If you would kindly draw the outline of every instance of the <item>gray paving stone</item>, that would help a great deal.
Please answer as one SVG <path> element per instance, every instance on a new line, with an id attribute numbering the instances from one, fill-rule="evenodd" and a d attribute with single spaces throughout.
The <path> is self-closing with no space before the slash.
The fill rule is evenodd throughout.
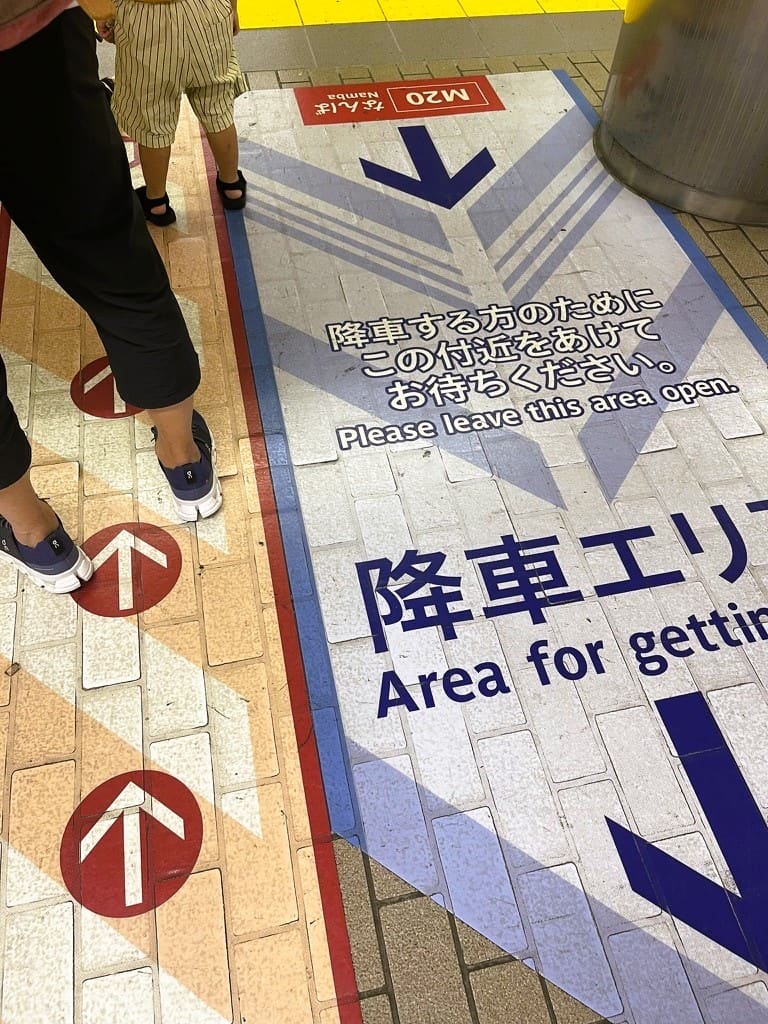
<path id="1" fill-rule="evenodd" d="M 473 1020 L 456 956 L 456 952 L 446 913 L 429 900 L 422 897 L 387 905 L 381 909 L 381 918 L 396 1001 L 401 1019 L 413 1024 L 470 1024 Z M 414 951 L 429 948 L 430 956 L 414 955 Z"/>

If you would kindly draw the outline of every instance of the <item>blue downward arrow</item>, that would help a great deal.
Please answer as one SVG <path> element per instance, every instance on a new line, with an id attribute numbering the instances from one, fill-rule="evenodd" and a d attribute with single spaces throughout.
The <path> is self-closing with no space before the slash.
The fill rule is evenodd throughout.
<path id="1" fill-rule="evenodd" d="M 398 129 L 418 176 L 414 178 L 362 158 L 360 162 L 366 177 L 387 186 L 445 208 L 450 209 L 469 193 L 496 165 L 487 148 L 483 149 L 478 153 L 454 175 L 450 175 L 440 157 L 426 127 L 420 125 L 404 127 Z"/>
<path id="2" fill-rule="evenodd" d="M 768 827 L 702 694 L 692 693 L 657 701 L 656 706 L 740 892 L 740 896 L 705 877 L 610 819 L 606 820 L 633 891 L 762 970 L 768 969 Z"/>

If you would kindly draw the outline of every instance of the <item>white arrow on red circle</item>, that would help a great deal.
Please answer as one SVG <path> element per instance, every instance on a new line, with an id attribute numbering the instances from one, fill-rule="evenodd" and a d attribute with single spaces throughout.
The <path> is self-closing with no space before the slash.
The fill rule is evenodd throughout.
<path id="1" fill-rule="evenodd" d="M 185 839 L 185 824 L 181 817 L 156 798 L 148 794 L 134 783 L 130 781 L 106 809 L 90 830 L 81 840 L 79 857 L 81 864 L 101 841 L 122 816 L 123 824 L 124 892 L 126 908 L 143 903 L 142 857 L 140 823 L 140 811 L 143 810 L 181 839 Z"/>
<path id="2" fill-rule="evenodd" d="M 113 412 L 116 414 L 122 414 L 126 412 L 126 406 L 118 391 L 110 366 L 109 363 L 85 382 L 83 388 L 83 394 L 85 395 L 111 376 L 112 376 L 113 402 Z"/>
<path id="3" fill-rule="evenodd" d="M 134 606 L 134 587 L 132 550 L 150 559 L 164 568 L 168 568 L 168 560 L 165 553 L 127 530 L 122 530 L 92 559 L 94 570 L 100 569 L 113 555 L 118 554 L 118 606 L 121 611 L 128 610 Z"/>

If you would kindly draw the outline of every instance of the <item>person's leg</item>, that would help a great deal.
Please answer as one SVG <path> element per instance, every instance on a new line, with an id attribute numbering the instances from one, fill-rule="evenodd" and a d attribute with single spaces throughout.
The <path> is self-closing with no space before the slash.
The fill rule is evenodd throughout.
<path id="1" fill-rule="evenodd" d="M 34 547 L 53 531 L 58 525 L 57 517 L 49 505 L 38 497 L 31 483 L 28 470 L 17 482 L 0 489 L 0 516 L 8 522 L 18 543 L 30 547 Z"/>
<path id="2" fill-rule="evenodd" d="M 148 232 L 132 187 L 124 147 L 98 79 L 94 37 L 87 17 L 80 10 L 67 11 L 42 32 L 17 48 L 0 54 L 0 92 L 11 88 L 20 100 L 0 112 L 0 131 L 18 141 L 17 147 L 0 149 L 0 199 L 56 280 L 90 315 L 104 343 L 119 392 L 127 403 L 153 412 L 165 469 L 201 462 L 205 455 L 192 431 L 191 401 L 199 383 L 199 363 L 184 320 L 170 286 L 163 262 Z M 211 486 L 219 487 L 211 467 Z"/>
<path id="3" fill-rule="evenodd" d="M 0 357 L 0 562 L 9 563 L 47 590 L 58 593 L 69 593 L 77 588 L 94 573 L 91 561 L 73 542 L 50 507 L 38 497 L 31 483 L 29 472 L 31 457 L 30 445 L 20 426 L 8 396 L 5 366 Z"/>
<path id="4" fill-rule="evenodd" d="M 173 406 L 153 410 L 152 415 L 157 434 L 156 453 L 161 464 L 169 469 L 175 468 L 198 461 L 200 454 L 193 441 L 191 428 L 193 412 L 193 400 L 191 397 Z"/>
<path id="5" fill-rule="evenodd" d="M 137 144 L 145 185 L 137 191 L 147 219 L 159 226 L 168 226 L 176 220 L 166 196 L 171 149 L 178 121 L 184 74 L 184 42 L 178 31 L 178 15 L 173 4 L 146 4 L 130 2 L 118 4 L 114 29 L 116 50 L 115 87 L 112 108 L 116 120 L 123 132 Z"/>
<path id="6" fill-rule="evenodd" d="M 32 487 L 29 477 L 31 454 L 30 446 L 19 424 L 7 393 L 7 376 L 4 364 L 0 357 L 0 516 L 10 524 L 17 539 L 25 545 L 33 545 L 44 539 L 57 525 L 56 517 L 48 505 L 40 500 Z"/>
<path id="7" fill-rule="evenodd" d="M 171 154 L 171 146 L 154 148 L 138 144 L 139 157 L 146 188 L 146 197 L 150 204 L 151 211 L 156 215 L 161 215 L 167 212 L 167 204 L 164 200 L 166 195 L 168 172 Z"/>
<path id="8" fill-rule="evenodd" d="M 189 0 L 183 7 L 185 14 L 185 35 L 188 42 L 191 77 L 186 89 L 187 96 L 198 119 L 204 128 L 217 168 L 218 175 L 217 184 L 223 199 L 244 206 L 246 183 L 239 169 L 239 144 L 234 119 L 234 104 L 236 97 L 245 91 L 245 82 L 234 50 L 233 35 L 233 12 L 230 3 L 209 3 L 205 0 Z"/>
<path id="9" fill-rule="evenodd" d="M 236 127 L 232 125 L 220 132 L 207 131 L 206 136 L 215 160 L 220 181 L 224 183 L 234 183 L 238 181 L 239 165 L 239 148 Z M 231 199 L 237 199 L 241 197 L 243 191 L 239 188 L 225 190 L 225 195 Z"/>

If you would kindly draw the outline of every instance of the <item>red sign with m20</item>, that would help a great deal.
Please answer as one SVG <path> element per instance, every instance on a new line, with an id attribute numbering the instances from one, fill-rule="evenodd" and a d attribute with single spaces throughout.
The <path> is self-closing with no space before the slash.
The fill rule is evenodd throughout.
<path id="1" fill-rule="evenodd" d="M 468 76 L 451 79 L 435 79 L 381 83 L 362 83 L 344 86 L 324 86 L 295 89 L 295 96 L 305 125 L 334 124 L 381 120 L 394 120 L 504 110 L 503 104 L 485 76 Z"/>

